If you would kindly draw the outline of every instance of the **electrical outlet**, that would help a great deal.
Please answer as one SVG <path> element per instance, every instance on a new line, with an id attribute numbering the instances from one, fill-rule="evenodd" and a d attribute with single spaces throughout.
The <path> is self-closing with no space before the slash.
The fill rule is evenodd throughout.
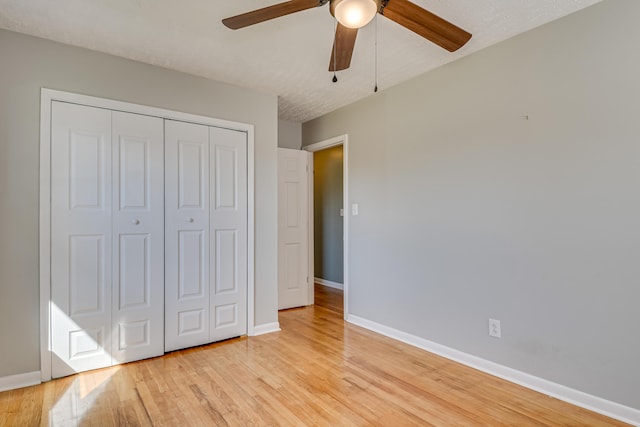
<path id="1" fill-rule="evenodd" d="M 496 338 L 501 338 L 501 325 L 500 320 L 493 319 L 489 319 L 489 335 Z"/>

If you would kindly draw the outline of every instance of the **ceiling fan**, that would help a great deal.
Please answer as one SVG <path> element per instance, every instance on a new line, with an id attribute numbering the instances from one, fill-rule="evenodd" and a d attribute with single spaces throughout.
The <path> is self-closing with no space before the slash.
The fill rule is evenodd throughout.
<path id="1" fill-rule="evenodd" d="M 358 30 L 370 22 L 374 17 L 378 13 L 451 52 L 458 50 L 473 36 L 466 31 L 407 0 L 290 0 L 284 2 L 221 20 L 223 24 L 231 29 L 238 29 L 305 10 L 330 4 L 330 12 L 338 21 L 330 63 L 329 71 L 339 71 L 349 68 Z"/>

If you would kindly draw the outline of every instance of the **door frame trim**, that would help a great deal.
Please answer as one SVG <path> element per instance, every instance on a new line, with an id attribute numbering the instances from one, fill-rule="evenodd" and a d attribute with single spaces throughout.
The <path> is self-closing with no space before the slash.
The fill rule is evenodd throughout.
<path id="1" fill-rule="evenodd" d="M 349 249 L 348 239 L 349 233 L 349 213 L 351 212 L 349 208 L 348 181 L 348 134 L 345 134 L 321 141 L 302 147 L 302 149 L 311 153 L 319 151 L 336 146 L 343 145 L 343 207 L 344 211 L 343 222 L 343 297 L 344 309 L 343 307 L 344 319 L 346 320 L 349 314 L 348 309 L 348 302 L 349 294 L 348 290 L 349 274 L 349 265 L 348 261 Z M 309 252 L 311 257 L 313 257 L 313 247 L 314 243 L 313 234 L 313 205 L 310 206 L 309 213 L 310 218 L 309 237 Z M 310 298 L 313 298 L 313 290 L 314 280 L 310 280 Z M 313 190 L 313 174 L 310 180 L 310 189 Z M 313 198 L 313 191 L 310 191 L 309 198 L 312 204 Z M 310 259 L 310 265 L 313 265 L 313 259 Z"/>
<path id="2" fill-rule="evenodd" d="M 53 101 L 57 101 L 162 118 L 240 131 L 247 133 L 247 228 L 247 244 L 247 336 L 255 335 L 254 315 L 255 297 L 255 236 L 254 165 L 255 159 L 254 144 L 255 140 L 254 125 L 230 121 L 131 103 L 43 88 L 42 87 L 40 109 L 40 144 L 39 211 L 39 274 L 40 296 L 40 351 L 41 381 L 51 381 L 51 331 L 50 326 L 51 268 L 51 106 Z"/>

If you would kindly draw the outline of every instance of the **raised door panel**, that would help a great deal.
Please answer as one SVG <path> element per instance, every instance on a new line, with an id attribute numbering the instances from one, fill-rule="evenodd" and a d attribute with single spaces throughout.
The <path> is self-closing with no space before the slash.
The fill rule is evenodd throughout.
<path id="1" fill-rule="evenodd" d="M 209 277 L 209 190 L 210 186 L 209 155 L 209 132 L 206 126 L 167 120 L 165 126 L 165 237 L 166 241 L 165 288 L 165 350 L 169 351 L 210 342 L 209 335 L 210 302 Z"/>
<path id="2" fill-rule="evenodd" d="M 120 311 L 128 310 L 143 309 L 150 307 L 152 302 L 151 293 L 151 276 L 153 272 L 151 270 L 150 254 L 155 248 L 150 248 L 150 238 L 149 234 L 143 233 L 141 234 L 120 234 L 118 245 L 119 257 L 118 261 L 119 265 L 118 272 L 118 295 L 117 306 Z"/>
<path id="3" fill-rule="evenodd" d="M 308 249 L 307 241 L 308 231 L 307 227 L 308 195 L 308 157 L 306 152 L 287 149 L 278 149 L 278 308 L 283 309 L 307 305 L 309 288 Z"/>
<path id="4" fill-rule="evenodd" d="M 111 111 L 59 102 L 52 102 L 51 151 L 51 218 L 52 222 L 51 243 L 51 284 L 52 376 L 56 378 L 86 370 L 110 366 L 112 362 L 111 351 L 111 286 L 112 272 L 111 249 L 111 180 Z"/>
<path id="5" fill-rule="evenodd" d="M 210 255 L 211 271 L 211 304 L 213 312 L 210 319 L 211 342 L 246 334 L 247 330 L 247 155 L 247 136 L 245 132 L 211 127 L 210 131 L 211 151 L 211 164 L 216 166 L 211 181 L 211 200 L 215 201 L 211 208 Z"/>
<path id="6" fill-rule="evenodd" d="M 110 285 L 104 281 L 105 260 L 105 235 L 69 235 L 69 279 L 68 283 L 69 289 L 69 312 L 70 316 L 97 314 L 103 313 L 105 309 L 105 286 Z"/>
<path id="7" fill-rule="evenodd" d="M 119 194 L 119 208 L 120 212 L 137 211 L 149 211 L 151 207 L 152 184 L 151 167 L 151 150 L 157 142 L 143 137 L 124 134 L 116 134 L 117 142 L 118 156 L 113 159 L 117 166 L 117 190 Z M 114 117 L 114 122 L 129 119 L 121 113 L 116 113 L 118 117 Z M 152 119 L 156 126 L 162 126 L 162 123 Z M 142 121 L 149 121 L 149 117 Z M 131 115 L 135 118 L 140 116 Z"/>
<path id="8" fill-rule="evenodd" d="M 178 140 L 177 145 L 177 151 L 178 209 L 195 209 L 200 212 L 204 212 L 206 209 L 205 203 L 206 197 L 204 193 L 207 184 L 208 174 L 204 172 L 208 165 L 206 155 L 209 147 L 201 141 Z"/>
<path id="9" fill-rule="evenodd" d="M 206 295 L 206 285 L 205 281 L 207 260 L 205 259 L 206 249 L 204 245 L 206 240 L 206 236 L 204 230 L 180 230 L 178 233 L 178 259 L 177 261 L 179 273 L 178 278 L 178 301 L 196 298 L 204 298 Z"/>
<path id="10" fill-rule="evenodd" d="M 106 182 L 104 166 L 106 151 L 103 134 L 79 129 L 70 129 L 69 140 L 69 202 L 71 210 L 86 209 L 93 209 L 104 210 L 104 200 Z"/>
<path id="11" fill-rule="evenodd" d="M 112 132 L 113 162 L 112 178 L 114 207 L 113 212 L 113 329 L 112 354 L 117 364 L 160 355 L 164 352 L 164 125 L 162 119 L 143 115 L 114 111 Z"/>

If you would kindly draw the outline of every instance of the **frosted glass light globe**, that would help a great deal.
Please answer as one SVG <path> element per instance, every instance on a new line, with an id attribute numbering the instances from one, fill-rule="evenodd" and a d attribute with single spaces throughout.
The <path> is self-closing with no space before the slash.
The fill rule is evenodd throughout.
<path id="1" fill-rule="evenodd" d="M 376 1 L 372 0 L 343 0 L 335 2 L 334 15 L 340 24 L 349 28 L 360 28 L 368 24 L 374 17 L 377 12 L 378 6 Z"/>

